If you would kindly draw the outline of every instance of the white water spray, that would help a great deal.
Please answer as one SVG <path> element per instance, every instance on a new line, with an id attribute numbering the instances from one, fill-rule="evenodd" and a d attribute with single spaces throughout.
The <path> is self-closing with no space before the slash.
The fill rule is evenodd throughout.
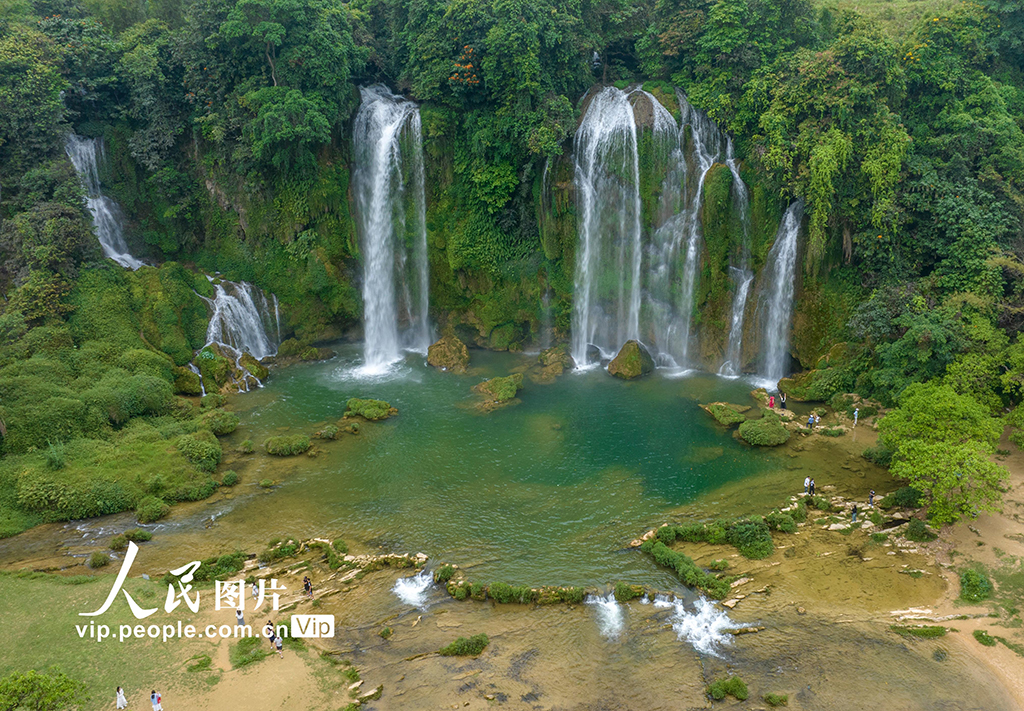
<path id="1" fill-rule="evenodd" d="M 606 640 L 618 640 L 624 628 L 624 617 L 622 607 L 615 598 L 613 592 L 603 596 L 588 595 L 585 600 L 586 604 L 591 605 L 595 609 L 600 633 Z"/>
<path id="2" fill-rule="evenodd" d="M 101 139 L 89 139 L 69 133 L 65 143 L 65 151 L 69 157 L 87 193 L 87 206 L 92 216 L 95 233 L 106 257 L 112 259 L 122 266 L 135 270 L 142 266 L 142 262 L 132 256 L 129 252 L 123 233 L 123 215 L 117 203 L 102 193 L 99 175 L 99 162 L 104 154 Z"/>
<path id="3" fill-rule="evenodd" d="M 681 600 L 663 595 L 657 595 L 653 606 L 660 608 L 669 608 L 673 610 L 669 618 L 678 639 L 688 642 L 697 652 L 718 657 L 721 648 L 731 644 L 733 636 L 726 631 L 737 626 L 730 620 L 726 612 L 716 608 L 713 603 L 702 597 L 695 602 L 693 612 L 687 612 L 684 604 Z"/>
<path id="4" fill-rule="evenodd" d="M 731 190 L 734 214 L 738 213 L 741 230 L 741 246 L 738 265 L 731 268 L 736 288 L 732 309 L 725 359 L 717 374 L 728 377 L 738 377 L 742 372 L 742 341 L 746 307 L 750 288 L 754 275 L 748 268 L 750 256 L 750 226 L 749 193 L 739 171 L 738 163 L 735 157 L 731 139 L 727 139 L 726 156 L 726 163 L 733 177 L 733 181 Z"/>
<path id="5" fill-rule="evenodd" d="M 383 371 L 400 358 L 403 349 L 425 352 L 430 340 L 428 317 L 428 273 L 426 235 L 424 172 L 420 115 L 416 104 L 392 93 L 381 85 L 360 88 L 361 104 L 355 120 L 353 132 L 354 169 L 353 176 L 358 228 L 363 255 L 364 347 L 364 368 L 371 372 Z"/>
<path id="6" fill-rule="evenodd" d="M 422 609 L 426 607 L 427 594 L 433 582 L 433 576 L 431 572 L 424 570 L 416 575 L 398 579 L 391 590 L 404 604 Z"/>

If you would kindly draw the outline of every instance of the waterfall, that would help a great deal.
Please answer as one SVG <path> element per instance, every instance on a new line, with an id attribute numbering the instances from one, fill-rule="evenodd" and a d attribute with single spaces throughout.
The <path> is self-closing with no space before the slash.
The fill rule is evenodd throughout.
<path id="1" fill-rule="evenodd" d="M 696 651 L 712 656 L 719 656 L 718 651 L 720 647 L 730 645 L 733 637 L 727 630 L 736 627 L 725 611 L 717 609 L 713 603 L 702 597 L 695 602 L 693 613 L 688 613 L 682 600 L 658 594 L 654 602 L 654 607 L 671 609 L 670 621 L 678 639 L 687 641 Z"/>
<path id="2" fill-rule="evenodd" d="M 750 227 L 749 194 L 740 174 L 731 139 L 727 139 L 726 162 L 733 176 L 732 195 L 734 214 L 738 212 L 742 239 L 738 266 L 731 268 L 736 287 L 732 308 L 730 328 L 725 359 L 717 374 L 728 377 L 736 377 L 742 373 L 742 340 L 745 312 L 750 286 L 753 280 L 753 274 L 748 268 L 750 253 Z"/>
<path id="3" fill-rule="evenodd" d="M 773 245 L 768 253 L 760 299 L 759 309 L 762 313 L 762 344 L 763 364 L 762 377 L 770 388 L 775 388 L 778 382 L 785 374 L 795 287 L 798 234 L 803 215 L 803 201 L 795 201 L 786 211 L 781 222 Z"/>
<path id="4" fill-rule="evenodd" d="M 701 208 L 705 175 L 722 156 L 726 137 L 706 115 L 692 107 L 682 92 L 676 92 L 682 118 L 678 123 L 656 97 L 640 88 L 626 92 L 606 86 L 591 97 L 575 137 L 574 150 L 578 237 L 571 353 L 578 365 L 589 365 L 588 347 L 595 346 L 606 356 L 613 355 L 627 339 L 643 340 L 661 366 L 688 365 L 697 277 L 702 254 Z M 661 184 L 655 220 L 646 233 L 641 222 L 641 179 L 653 178 Z M 652 160 L 646 162 L 641 176 L 640 142 L 650 132 Z"/>
<path id="5" fill-rule="evenodd" d="M 589 365 L 588 346 L 597 346 L 605 355 L 614 353 L 628 339 L 639 339 L 641 244 L 641 210 L 637 132 L 633 109 L 626 93 L 614 87 L 605 87 L 593 96 L 575 135 L 574 144 L 575 174 L 579 241 L 575 273 L 575 300 L 572 324 L 571 356 L 579 366 Z"/>
<path id="6" fill-rule="evenodd" d="M 123 234 L 123 215 L 117 203 L 102 194 L 98 166 L 103 156 L 102 143 L 100 139 L 89 139 L 70 133 L 66 138 L 65 149 L 87 193 L 87 206 L 92 216 L 94 229 L 106 257 L 112 259 L 122 266 L 135 270 L 143 264 L 130 254 Z"/>
<path id="7" fill-rule="evenodd" d="M 188 366 L 191 371 L 196 374 L 199 379 L 201 391 L 201 395 L 204 396 L 207 394 L 205 388 L 202 375 L 198 367 L 196 367 L 194 363 L 190 362 Z"/>
<path id="8" fill-rule="evenodd" d="M 392 591 L 404 604 L 422 609 L 427 607 L 427 595 L 433 583 L 433 573 L 424 570 L 414 576 L 399 578 L 393 586 Z"/>
<path id="9" fill-rule="evenodd" d="M 605 639 L 613 641 L 619 638 L 624 628 L 623 609 L 611 592 L 603 596 L 599 596 L 591 594 L 586 596 L 585 603 L 593 606 L 597 613 L 599 632 Z"/>
<path id="10" fill-rule="evenodd" d="M 236 352 L 239 359 L 244 351 L 259 360 L 277 353 L 277 345 L 267 336 L 267 327 L 277 323 L 277 302 L 274 296 L 272 313 L 271 304 L 259 289 L 246 282 L 219 281 L 214 284 L 215 297 L 211 299 L 203 297 L 212 310 L 206 337 L 207 345 L 215 343 L 229 348 Z"/>
<path id="11" fill-rule="evenodd" d="M 546 287 L 541 299 L 539 344 L 540 343 L 540 351 L 545 351 L 551 347 L 553 339 L 552 312 L 551 301 L 551 289 Z"/>
<path id="12" fill-rule="evenodd" d="M 360 88 L 361 104 L 355 120 L 353 134 L 354 168 L 352 177 L 363 262 L 363 290 L 365 335 L 364 368 L 377 373 L 399 359 L 403 348 L 425 352 L 430 340 L 428 317 L 428 271 L 426 237 L 424 168 L 419 108 L 416 104 L 392 93 L 381 85 Z"/>

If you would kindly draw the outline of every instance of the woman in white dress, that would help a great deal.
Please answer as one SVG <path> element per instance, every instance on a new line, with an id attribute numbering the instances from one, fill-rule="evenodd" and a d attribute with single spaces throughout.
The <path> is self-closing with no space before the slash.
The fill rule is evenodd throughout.
<path id="1" fill-rule="evenodd" d="M 128 704 L 123 690 L 121 687 L 117 687 L 116 694 L 116 709 L 126 709 Z"/>

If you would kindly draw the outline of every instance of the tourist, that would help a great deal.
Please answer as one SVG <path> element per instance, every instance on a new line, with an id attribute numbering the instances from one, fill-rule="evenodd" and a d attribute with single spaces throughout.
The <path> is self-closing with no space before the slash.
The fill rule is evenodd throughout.
<path id="1" fill-rule="evenodd" d="M 769 407 L 770 409 L 774 409 L 775 403 L 775 399 L 774 395 L 773 395 L 769 397 Z"/>
<path id="2" fill-rule="evenodd" d="M 855 523 L 857 518 L 858 508 L 856 504 L 854 504 L 852 508 L 852 523 Z"/>
<path id="3" fill-rule="evenodd" d="M 814 496 L 815 494 L 815 482 L 813 478 L 812 478 L 810 482 L 809 489 L 809 495 Z"/>
<path id="4" fill-rule="evenodd" d="M 855 408 L 853 416 L 854 421 L 853 426 L 856 427 L 858 420 L 859 412 L 859 408 Z"/>
<path id="5" fill-rule="evenodd" d="M 258 597 L 258 588 L 257 583 L 254 579 L 254 581 L 252 584 L 252 596 L 255 601 Z"/>
<path id="6" fill-rule="evenodd" d="M 814 415 L 814 424 L 816 425 L 820 424 L 820 417 L 816 412 Z"/>
<path id="7" fill-rule="evenodd" d="M 236 611 L 236 621 L 238 626 L 245 626 L 244 616 L 243 615 L 243 611 L 240 606 Z"/>
<path id="8" fill-rule="evenodd" d="M 305 593 L 309 598 L 313 599 L 313 587 L 311 582 L 308 576 L 304 576 L 303 585 Z"/>
<path id="9" fill-rule="evenodd" d="M 273 625 L 271 620 L 268 621 L 264 629 L 264 634 L 268 639 L 272 647 L 276 636 L 274 630 Z"/>
<path id="10" fill-rule="evenodd" d="M 809 489 L 811 480 L 809 476 L 808 475 L 805 479 L 804 483 L 805 489 L 805 494 L 809 493 Z"/>
<path id="11" fill-rule="evenodd" d="M 785 410 L 786 400 L 786 394 L 783 392 L 780 393 L 781 408 Z"/>
<path id="12" fill-rule="evenodd" d="M 807 423 L 808 429 L 813 429 L 815 420 L 814 421 L 814 416 L 812 413 L 808 418 Z"/>
<path id="13" fill-rule="evenodd" d="M 282 659 L 283 657 L 283 642 L 281 637 L 276 637 L 274 643 L 277 652 Z"/>
<path id="14" fill-rule="evenodd" d="M 127 701 L 122 687 L 118 686 L 116 690 L 116 709 L 127 709 Z"/>
<path id="15" fill-rule="evenodd" d="M 869 500 L 868 504 L 870 508 L 873 508 L 873 502 L 875 495 L 875 491 L 871 490 L 869 494 Z"/>
<path id="16" fill-rule="evenodd" d="M 162 706 L 161 699 L 161 695 L 153 689 L 151 692 L 151 701 L 154 711 L 163 711 Z"/>

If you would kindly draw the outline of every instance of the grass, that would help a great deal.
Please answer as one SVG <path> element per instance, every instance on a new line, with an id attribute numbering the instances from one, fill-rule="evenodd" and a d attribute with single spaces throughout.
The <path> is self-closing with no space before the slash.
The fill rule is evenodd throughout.
<path id="1" fill-rule="evenodd" d="M 233 669 L 238 669 L 260 661 L 273 654 L 264 644 L 264 640 L 260 636 L 242 638 L 230 647 L 229 658 Z"/>
<path id="2" fill-rule="evenodd" d="M 975 630 L 973 633 L 974 638 L 981 644 L 985 646 L 992 647 L 996 646 L 998 644 L 997 639 L 991 636 L 984 630 Z"/>
<path id="3" fill-rule="evenodd" d="M 788 695 L 772 693 L 767 693 L 763 698 L 764 702 L 770 707 L 774 708 L 788 705 Z"/>
<path id="4" fill-rule="evenodd" d="M 992 584 L 988 577 L 984 572 L 973 569 L 966 569 L 960 573 L 960 579 L 961 591 L 959 597 L 960 600 L 970 603 L 977 603 L 989 598 L 992 594 L 993 590 Z"/>
<path id="5" fill-rule="evenodd" d="M 937 638 L 946 635 L 948 631 L 946 627 L 940 626 L 909 626 L 891 625 L 890 629 L 901 636 L 923 638 L 928 639 Z"/>
<path id="6" fill-rule="evenodd" d="M 453 642 L 440 649 L 439 652 L 442 656 L 478 656 L 490 642 L 486 634 L 478 634 L 469 638 L 459 637 Z"/>
<path id="7" fill-rule="evenodd" d="M 728 694 L 741 701 L 746 700 L 749 696 L 749 691 L 744 681 L 738 676 L 733 676 L 725 679 L 720 679 L 715 681 L 708 687 L 707 692 L 710 697 L 715 700 L 723 700 Z"/>

